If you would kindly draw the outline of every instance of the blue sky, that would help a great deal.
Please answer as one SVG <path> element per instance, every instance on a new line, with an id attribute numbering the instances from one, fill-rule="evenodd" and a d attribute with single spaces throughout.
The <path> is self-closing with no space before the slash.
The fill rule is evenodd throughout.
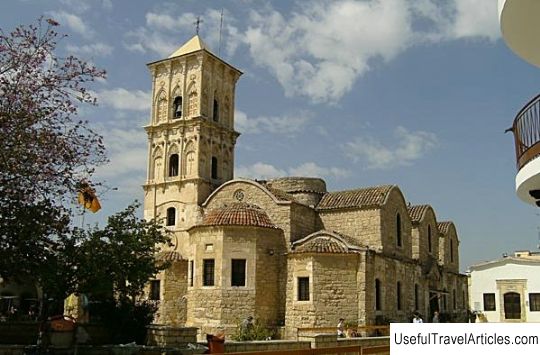
<path id="1" fill-rule="evenodd" d="M 512 53 L 500 38 L 496 0 L 418 0 L 254 1 L 247 0 L 213 1 L 14 0 L 0 2 L 0 27 L 8 31 L 18 24 L 34 22 L 41 14 L 61 22 L 60 31 L 70 35 L 59 43 L 60 53 L 73 53 L 107 70 L 108 78 L 92 87 L 99 100 L 99 108 L 83 107 L 79 113 L 104 135 L 111 163 L 99 169 L 97 176 L 119 190 L 106 192 L 102 197 L 103 210 L 92 216 L 86 215 L 86 222 L 100 222 L 135 199 L 141 200 L 146 171 L 146 137 L 141 127 L 149 122 L 151 81 L 146 64 L 166 57 L 194 35 L 194 22 L 197 15 L 203 19 L 200 34 L 213 51 L 244 72 L 236 87 L 236 129 L 242 133 L 236 147 L 235 176 L 265 178 L 287 175 L 321 176 L 326 180 L 329 191 L 384 184 L 398 184 L 411 204 L 429 203 L 434 207 L 439 221 L 455 221 L 460 238 L 461 268 L 520 249 L 536 249 L 540 219 L 538 209 L 520 202 L 514 193 L 515 161 L 512 135 L 503 133 L 511 124 L 516 113 L 539 89 L 540 69 L 531 66 Z M 219 49 L 219 20 L 222 9 L 224 14 L 222 44 Z"/>

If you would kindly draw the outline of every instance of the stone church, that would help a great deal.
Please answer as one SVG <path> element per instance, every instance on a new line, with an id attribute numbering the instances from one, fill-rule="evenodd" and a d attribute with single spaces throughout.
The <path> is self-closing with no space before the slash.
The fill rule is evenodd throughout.
<path id="1" fill-rule="evenodd" d="M 148 289 L 148 298 L 159 302 L 156 324 L 198 327 L 202 333 L 223 330 L 229 335 L 242 319 L 252 315 L 260 323 L 284 327 L 284 334 L 295 334 L 297 328 L 335 326 L 340 317 L 358 324 L 382 324 L 392 321 L 407 321 L 414 311 L 420 312 L 426 320 L 436 309 L 451 316 L 467 310 L 467 285 L 465 276 L 459 273 L 459 241 L 454 223 L 438 221 L 434 210 L 428 205 L 410 206 L 397 185 L 364 187 L 343 191 L 328 191 L 324 180 L 310 177 L 288 177 L 265 181 L 233 178 L 235 143 L 240 134 L 234 130 L 235 84 L 243 73 L 212 53 L 199 36 L 195 36 L 167 58 L 148 64 L 152 77 L 152 106 L 151 121 L 145 128 L 148 135 L 148 172 L 144 190 L 144 214 L 146 219 L 158 218 L 173 235 L 173 246 L 157 256 L 172 263 L 170 267 L 151 280 Z"/>

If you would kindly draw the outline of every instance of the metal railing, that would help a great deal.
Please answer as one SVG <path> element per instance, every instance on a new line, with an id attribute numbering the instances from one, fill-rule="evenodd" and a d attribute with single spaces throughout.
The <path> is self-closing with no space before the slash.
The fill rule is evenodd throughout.
<path id="1" fill-rule="evenodd" d="M 514 120 L 512 127 L 506 131 L 512 131 L 514 135 L 517 166 L 518 171 L 529 162 L 540 155 L 540 94 L 531 100 L 519 111 Z"/>

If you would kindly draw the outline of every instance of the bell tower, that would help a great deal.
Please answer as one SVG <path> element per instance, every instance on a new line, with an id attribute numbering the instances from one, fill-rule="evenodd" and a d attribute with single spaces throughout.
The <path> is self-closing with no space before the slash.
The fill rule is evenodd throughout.
<path id="1" fill-rule="evenodd" d="M 234 156 L 234 147 L 239 134 L 234 129 L 234 117 L 235 85 L 242 73 L 212 53 L 197 34 L 167 58 L 148 64 L 152 77 L 152 106 L 150 123 L 144 127 L 148 136 L 148 161 L 147 178 L 144 187 L 145 196 L 144 205 L 144 215 L 146 219 L 156 218 L 164 223 L 170 229 L 179 233 L 191 227 L 197 222 L 200 206 L 214 189 L 223 183 L 233 178 Z"/>

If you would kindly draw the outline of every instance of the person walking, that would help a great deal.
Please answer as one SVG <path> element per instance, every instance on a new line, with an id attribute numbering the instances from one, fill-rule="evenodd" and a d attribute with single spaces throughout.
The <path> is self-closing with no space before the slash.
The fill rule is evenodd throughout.
<path id="1" fill-rule="evenodd" d="M 340 337 L 345 337 L 344 326 L 344 321 L 346 321 L 342 318 L 340 318 L 338 323 L 337 326 L 337 336 Z"/>

